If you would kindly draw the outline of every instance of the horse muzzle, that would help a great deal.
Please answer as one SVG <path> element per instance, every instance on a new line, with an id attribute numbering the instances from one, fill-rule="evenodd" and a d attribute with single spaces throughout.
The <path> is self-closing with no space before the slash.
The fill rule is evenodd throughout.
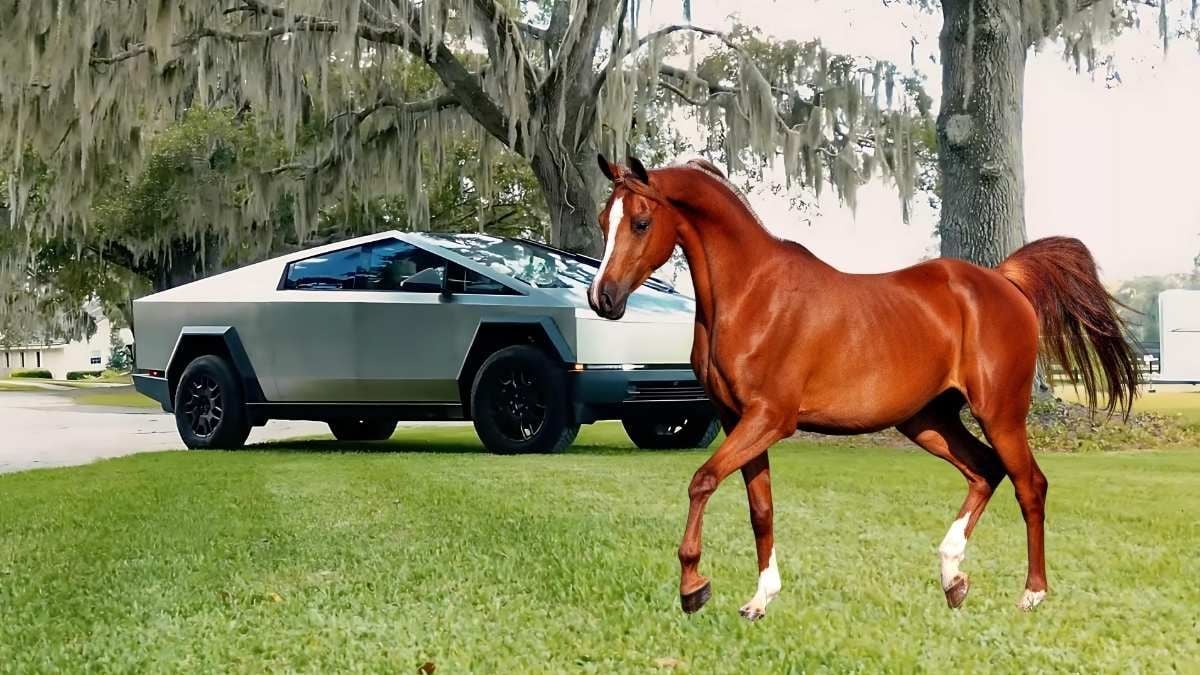
<path id="1" fill-rule="evenodd" d="M 591 309 L 600 317 L 611 320 L 618 320 L 623 317 L 626 309 L 628 294 L 614 293 L 612 284 L 603 284 L 598 288 L 594 287 L 589 289 L 588 298 Z"/>

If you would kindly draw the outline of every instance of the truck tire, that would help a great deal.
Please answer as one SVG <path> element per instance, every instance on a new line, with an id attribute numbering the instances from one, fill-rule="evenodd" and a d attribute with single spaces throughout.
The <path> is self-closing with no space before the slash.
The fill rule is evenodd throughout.
<path id="1" fill-rule="evenodd" d="M 471 409 L 474 426 L 480 439 L 488 450 L 497 454 L 554 453 L 562 451 L 574 441 L 580 426 L 572 422 L 566 377 L 562 367 L 543 352 L 531 346 L 519 345 L 501 349 L 485 359 L 476 376 L 471 391 Z"/>
<path id="2" fill-rule="evenodd" d="M 182 372 L 176 390 L 174 408 L 177 428 L 185 445 L 193 449 L 207 449 L 211 448 L 234 449 L 242 447 L 249 434 L 251 426 L 248 419 L 242 387 L 232 368 L 222 357 L 206 355 L 192 360 Z"/>

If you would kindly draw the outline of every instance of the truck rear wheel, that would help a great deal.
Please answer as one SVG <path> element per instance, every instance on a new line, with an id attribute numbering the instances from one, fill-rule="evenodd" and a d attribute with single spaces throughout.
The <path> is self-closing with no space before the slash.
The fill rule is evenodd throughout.
<path id="1" fill-rule="evenodd" d="M 503 348 L 489 356 L 480 367 L 471 389 L 471 414 L 475 428 L 482 442 L 490 451 L 500 454 L 553 453 L 562 451 L 574 441 L 580 426 L 571 421 L 565 374 L 561 367 L 540 350 L 525 344 Z"/>
<path id="2" fill-rule="evenodd" d="M 177 385 L 174 405 L 177 428 L 184 443 L 188 448 L 197 449 L 217 448 L 236 449 L 244 445 L 251 428 L 247 415 L 242 387 L 229 364 L 219 356 L 205 355 L 192 360 L 184 370 Z"/>
<path id="3" fill-rule="evenodd" d="M 681 415 L 663 416 L 643 416 L 622 419 L 622 423 L 629 437 L 640 449 L 679 449 L 708 447 L 718 434 L 720 428 L 715 413 L 705 411 Z"/>

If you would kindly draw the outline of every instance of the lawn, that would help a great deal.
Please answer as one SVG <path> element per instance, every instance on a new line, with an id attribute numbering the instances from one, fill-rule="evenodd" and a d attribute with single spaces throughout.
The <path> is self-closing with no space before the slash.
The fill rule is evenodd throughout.
<path id="1" fill-rule="evenodd" d="M 0 392 L 36 392 L 45 391 L 44 388 L 22 382 L 19 380 L 0 380 Z"/>
<path id="2" fill-rule="evenodd" d="M 111 388 L 100 388 L 76 395 L 73 399 L 77 404 L 107 406 L 148 408 L 161 409 L 161 405 L 156 401 L 141 394 L 131 387 L 115 387 Z"/>
<path id="3" fill-rule="evenodd" d="M 972 592 L 962 611 L 947 610 L 936 579 L 936 548 L 963 497 L 964 487 L 954 469 L 920 452 L 785 442 L 773 452 L 777 545 L 785 589 L 764 621 L 747 625 L 736 612 L 754 590 L 756 571 L 743 489 L 735 476 L 716 493 L 706 517 L 704 571 L 713 578 L 714 597 L 699 615 L 678 612 L 675 552 L 686 509 L 686 483 L 704 452 L 633 452 L 612 424 L 591 428 L 569 454 L 502 458 L 481 453 L 468 428 L 402 430 L 384 452 L 343 452 L 331 442 L 306 442 L 239 452 L 173 452 L 142 455 L 70 469 L 41 470 L 0 477 L 0 671 L 321 672 L 346 671 L 413 673 L 428 661 L 440 672 L 644 672 L 670 666 L 692 672 L 1196 671 L 1200 666 L 1200 592 L 1194 555 L 1200 548 L 1200 451 L 1042 456 L 1051 484 L 1047 538 L 1052 594 L 1037 612 L 1025 615 L 1014 608 L 1024 577 L 1024 533 L 1009 485 L 1003 485 L 967 549 Z"/>

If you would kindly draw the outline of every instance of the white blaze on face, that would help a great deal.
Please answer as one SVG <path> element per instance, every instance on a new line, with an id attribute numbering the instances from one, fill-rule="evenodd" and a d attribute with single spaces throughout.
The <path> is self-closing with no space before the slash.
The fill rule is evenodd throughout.
<path id="1" fill-rule="evenodd" d="M 760 571 L 756 593 L 749 602 L 742 609 L 742 613 L 745 617 L 749 611 L 757 615 L 765 614 L 766 605 L 777 596 L 781 589 L 781 580 L 776 561 L 775 551 L 773 547 L 771 553 L 767 567 Z"/>
<path id="2" fill-rule="evenodd" d="M 941 581 L 944 590 L 950 588 L 960 573 L 959 565 L 965 557 L 965 551 L 967 542 L 966 531 L 971 512 L 967 512 L 960 518 L 954 521 L 938 548 L 941 560 Z"/>
<path id="3" fill-rule="evenodd" d="M 615 248 L 616 238 L 620 224 L 624 217 L 624 197 L 613 201 L 609 211 L 607 234 L 604 254 L 597 274 L 590 291 L 594 305 L 599 306 L 598 282 L 602 277 L 610 261 Z"/>

